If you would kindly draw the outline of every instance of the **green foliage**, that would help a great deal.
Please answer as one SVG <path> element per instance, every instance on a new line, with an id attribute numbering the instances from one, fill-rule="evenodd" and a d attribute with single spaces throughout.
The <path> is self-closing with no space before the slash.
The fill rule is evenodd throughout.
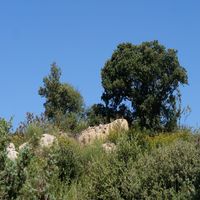
<path id="1" fill-rule="evenodd" d="M 83 199 L 97 199 L 95 200 L 117 199 L 115 200 L 121 199 L 120 196 L 120 180 L 119 182 L 120 175 L 123 171 L 123 169 L 121 165 L 113 159 L 106 159 L 106 156 L 105 158 L 93 163 L 88 174 L 84 177 L 83 186 L 84 184 L 83 193 Z"/>
<path id="2" fill-rule="evenodd" d="M 60 80 L 61 72 L 60 68 L 57 67 L 55 63 L 53 63 L 51 67 L 51 71 L 49 76 L 48 76 L 43 79 L 44 87 L 40 87 L 39 91 L 39 95 L 46 98 L 46 102 L 44 104 L 45 110 L 45 114 L 48 118 L 48 119 L 53 121 L 57 126 L 60 126 L 61 121 L 59 120 L 64 117 L 62 116 L 66 117 L 70 114 L 73 113 L 80 114 L 83 110 L 83 99 L 79 92 L 76 90 L 70 85 L 65 83 L 61 83 Z"/>
<path id="3" fill-rule="evenodd" d="M 34 124 L 30 124 L 27 128 L 24 134 L 25 140 L 34 147 L 38 146 L 39 142 L 40 139 L 45 130 L 33 123 Z"/>
<path id="4" fill-rule="evenodd" d="M 11 119 L 8 123 L 5 119 L 1 118 L 0 119 L 0 132 L 2 136 L 5 135 L 7 135 L 9 132 L 12 126 L 11 121 L 13 120 Z"/>
<path id="5" fill-rule="evenodd" d="M 105 109 L 104 105 L 100 104 L 95 104 L 91 106 L 87 111 L 87 116 L 88 124 L 91 126 L 93 126 L 101 124 L 106 124 L 104 123 L 108 122 L 107 116 L 108 114 L 107 115 L 108 110 L 106 109 Z"/>
<path id="6" fill-rule="evenodd" d="M 71 183 L 71 182 L 79 177 L 82 171 L 82 165 L 80 155 L 80 150 L 76 143 L 72 140 L 64 138 L 60 138 L 58 142 L 58 146 L 55 152 L 54 156 L 55 162 L 58 168 L 58 176 L 61 181 L 67 183 Z"/>
<path id="7" fill-rule="evenodd" d="M 61 199 L 84 200 L 101 200 L 150 199 L 199 199 L 200 195 L 199 185 L 200 181 L 200 148 L 198 135 L 194 135 L 184 129 L 176 133 L 166 134 L 166 133 L 154 136 L 147 136 L 147 132 L 142 132 L 138 129 L 132 129 L 124 132 L 117 128 L 111 134 L 106 140 L 97 140 L 92 144 L 85 146 L 80 145 L 74 138 L 56 135 L 57 141 L 54 145 L 48 148 L 39 148 L 38 141 L 42 134 L 46 131 L 36 124 L 32 123 L 25 130 L 26 140 L 29 144 L 20 153 L 17 159 L 14 162 L 6 158 L 6 153 L 0 170 L 0 199 L 30 199 L 41 200 L 45 199 L 54 200 Z M 111 152 L 106 152 L 102 146 L 102 142 L 114 142 L 117 148 Z M 17 141 L 14 135 L 10 137 L 11 141 Z M 4 124 L 4 130 L 5 134 L 8 130 Z M 3 148 L 5 153 L 6 143 Z"/>
<path id="8" fill-rule="evenodd" d="M 133 45 L 129 43 L 120 44 L 102 70 L 102 83 L 104 90 L 102 97 L 105 104 L 95 104 L 84 114 L 83 109 L 83 100 L 79 92 L 70 85 L 60 82 L 61 70 L 53 62 L 49 75 L 43 79 L 44 86 L 39 88 L 39 95 L 47 99 L 44 104 L 45 110 L 45 115 L 35 116 L 31 113 L 27 113 L 27 119 L 21 123 L 15 134 L 9 134 L 12 123 L 0 118 L 0 199 L 16 199 L 55 200 L 59 199 L 90 200 L 157 199 L 200 199 L 200 185 L 200 143 L 199 135 L 193 135 L 189 130 L 180 130 L 176 132 L 168 133 L 176 128 L 177 121 L 181 114 L 179 105 L 181 98 L 178 88 L 180 84 L 187 84 L 187 76 L 186 71 L 179 63 L 176 50 L 167 49 L 156 41 L 152 42 L 145 42 L 140 45 Z M 98 140 L 85 146 L 78 143 L 75 138 L 75 134 L 79 133 L 89 125 L 103 124 L 121 117 L 126 118 L 132 126 L 131 130 L 123 131 L 117 124 L 106 139 Z M 6 148 L 10 140 L 16 147 L 27 141 L 27 146 L 20 150 L 16 160 L 8 160 Z M 56 141 L 51 147 L 43 148 L 38 145 L 41 137 L 44 132 L 56 136 Z M 107 152 L 101 145 L 105 142 L 112 142 L 117 146 L 113 151 Z M 61 130 L 71 134 L 59 135 Z M 156 131 L 160 131 L 163 133 L 155 135 Z"/>
<path id="9" fill-rule="evenodd" d="M 4 119 L 2 118 L 0 118 L 0 152 L 2 152 L 4 150 L 6 145 L 8 141 L 8 135 L 11 128 L 12 127 L 11 120 L 8 122 Z"/>
<path id="10" fill-rule="evenodd" d="M 24 134 L 20 134 L 16 133 L 17 134 L 10 135 L 9 138 L 10 141 L 15 144 L 15 147 L 18 148 L 19 146 L 27 141 L 27 139 Z"/>
<path id="11" fill-rule="evenodd" d="M 60 179 L 60 171 L 64 172 L 64 169 L 69 170 L 74 170 L 69 167 L 67 168 L 61 168 L 64 166 L 59 162 L 61 158 L 65 158 L 64 154 L 60 155 L 60 147 L 55 144 L 54 146 L 49 149 L 47 148 L 43 149 L 39 154 L 37 152 L 31 161 L 30 165 L 26 169 L 26 180 L 18 195 L 18 199 L 42 199 L 40 200 L 47 199 L 53 200 L 62 199 L 67 199 L 74 196 L 73 189 L 76 184 L 74 183 L 69 184 L 69 179 L 65 182 Z M 61 155 L 63 157 L 57 157 Z M 74 197 L 70 199 L 75 199 Z M 70 161 L 74 162 L 73 160 Z M 69 156 L 66 157 L 69 158 Z M 67 144 L 69 143 L 64 143 Z M 73 147 L 72 150 L 73 152 Z"/>
<path id="12" fill-rule="evenodd" d="M 180 116 L 180 111 L 177 107 L 178 100 L 180 99 L 180 95 L 178 88 L 180 84 L 187 84 L 187 76 L 186 71 L 179 63 L 176 50 L 171 49 L 167 49 L 156 41 L 151 42 L 145 42 L 140 45 L 134 45 L 130 43 L 121 43 L 114 52 L 111 58 L 106 63 L 101 73 L 102 77 L 102 83 L 104 91 L 102 98 L 106 105 L 106 109 L 112 110 L 112 112 L 108 112 L 109 115 L 122 116 L 126 118 L 130 121 L 137 120 L 142 128 L 158 130 L 165 130 L 172 131 L 176 126 L 178 117 Z"/>
<path id="13" fill-rule="evenodd" d="M 123 134 L 127 133 L 124 131 L 117 131 L 116 129 L 111 131 L 110 132 L 107 138 L 106 139 L 107 141 L 115 144 L 118 142 L 119 138 L 121 138 Z"/>
<path id="14" fill-rule="evenodd" d="M 146 136 L 145 138 L 149 144 L 150 148 L 156 148 L 169 145 L 170 144 L 177 141 L 177 140 L 181 140 L 188 141 L 192 139 L 192 137 L 190 133 L 189 132 L 185 132 L 181 131 L 183 132 L 170 133 L 162 134 L 157 135 L 152 137 L 153 136 Z"/>
<path id="15" fill-rule="evenodd" d="M 122 133 L 116 134 L 115 141 L 117 145 L 116 150 L 111 153 L 107 153 L 103 151 L 101 146 L 95 148 L 95 144 L 84 149 L 84 153 L 88 149 L 89 150 L 89 154 L 92 158 L 87 166 L 87 171 L 86 175 L 82 179 L 82 187 L 81 191 L 82 199 L 103 199 L 101 200 L 108 199 L 123 199 L 123 196 L 121 188 L 121 180 L 123 176 L 124 170 L 126 170 L 126 166 L 129 161 L 136 161 L 139 157 L 145 148 L 143 136 L 139 132 L 131 130 L 133 131 Z"/>
<path id="16" fill-rule="evenodd" d="M 1 174 L 5 167 L 6 163 L 6 148 L 9 141 L 9 139 L 8 135 L 11 128 L 12 127 L 11 120 L 8 122 L 4 119 L 2 118 L 0 118 L 0 174 L 1 178 L 0 178 L 0 184 L 2 183 L 2 179 L 1 179 L 2 178 Z"/>
<path id="17" fill-rule="evenodd" d="M 79 115 L 81 114 L 75 113 L 69 113 L 64 116 L 59 116 L 57 117 L 57 121 L 59 121 L 59 128 L 63 131 L 67 132 L 74 136 L 78 133 L 80 133 L 80 132 L 88 127 L 88 123 L 83 119 L 84 118 Z"/>
<path id="18" fill-rule="evenodd" d="M 86 170 L 86 174 L 89 169 L 92 163 L 100 160 L 104 160 L 107 156 L 107 155 L 103 149 L 102 146 L 102 142 L 101 140 L 97 140 L 95 141 L 91 144 L 87 146 L 82 147 L 81 150 L 81 155 L 83 162 L 82 160 L 84 167 L 84 169 Z"/>
<path id="19" fill-rule="evenodd" d="M 128 133 L 118 138 L 117 143 L 117 159 L 124 163 L 126 165 L 130 160 L 135 161 L 136 161 L 141 154 L 147 149 L 148 145 L 143 134 L 140 132 L 136 130 L 130 130 Z"/>
<path id="20" fill-rule="evenodd" d="M 25 182 L 26 180 L 26 175 L 25 170 L 27 166 L 28 166 L 33 155 L 32 154 L 30 150 L 31 149 L 25 148 L 20 152 L 18 160 L 16 161 L 12 161 L 8 159 L 5 160 L 4 169 L 1 169 L 0 174 L 0 199 L 16 199 L 19 194 L 20 190 Z"/>
<path id="21" fill-rule="evenodd" d="M 39 141 L 43 134 L 47 133 L 53 135 L 58 135 L 59 131 L 60 131 L 57 127 L 45 120 L 43 121 L 44 117 L 43 119 L 39 117 L 35 116 L 34 116 L 30 113 L 28 113 L 28 116 L 32 116 L 35 118 L 31 118 L 34 120 L 29 120 L 29 118 L 25 121 L 21 123 L 21 124 L 13 135 L 9 135 L 9 137 L 13 144 L 14 143 L 16 148 L 17 148 L 24 143 L 28 142 L 31 146 L 31 147 L 36 148 L 38 145 Z"/>
<path id="22" fill-rule="evenodd" d="M 127 171 L 123 174 L 122 189 L 123 191 L 124 189 L 125 199 L 187 199 L 192 199 L 192 195 L 197 195 L 198 191 L 199 178 L 200 166 L 200 162 L 198 158 L 200 153 L 199 149 L 196 149 L 194 145 L 185 141 L 177 141 L 177 142 L 165 147 L 159 148 L 154 151 L 150 154 L 146 154 L 140 158 L 136 163 L 130 162 Z"/>
<path id="23" fill-rule="evenodd" d="M 25 183 L 22 188 L 20 192 L 21 193 L 19 197 L 21 197 L 19 199 L 44 199 L 49 199 L 50 197 L 51 192 L 50 189 L 51 187 L 49 186 L 53 183 L 51 181 L 52 179 L 56 174 L 57 173 L 55 168 L 51 168 L 52 166 L 47 164 L 47 159 L 36 158 L 36 156 L 31 162 L 29 166 L 26 171 L 28 175 Z"/>
<path id="24" fill-rule="evenodd" d="M 200 149 L 195 147 L 193 142 L 185 140 L 182 136 L 178 137 L 181 138 L 166 146 L 163 146 L 152 151 L 147 147 L 145 152 L 145 138 L 139 133 L 133 131 L 127 135 L 120 138 L 117 145 L 117 151 L 111 154 L 102 156 L 99 160 L 95 160 L 87 167 L 89 168 L 87 174 L 83 178 L 81 191 L 78 192 L 82 194 L 83 199 L 199 199 L 199 184 L 200 162 L 198 158 L 200 154 Z"/>
<path id="25" fill-rule="evenodd" d="M 116 123 L 115 124 L 109 132 L 109 134 L 106 140 L 108 140 L 108 141 L 116 144 L 118 139 L 122 137 L 128 133 L 128 131 L 124 130 L 121 126 L 120 122 Z"/>

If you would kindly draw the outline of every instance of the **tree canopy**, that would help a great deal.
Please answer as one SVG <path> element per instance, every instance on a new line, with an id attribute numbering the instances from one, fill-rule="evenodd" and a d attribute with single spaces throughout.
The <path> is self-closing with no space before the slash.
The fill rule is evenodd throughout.
<path id="1" fill-rule="evenodd" d="M 171 130 L 176 127 L 177 121 L 180 114 L 177 104 L 178 103 L 177 99 L 180 98 L 179 87 L 180 84 L 184 85 L 188 83 L 186 70 L 180 65 L 177 55 L 177 51 L 173 49 L 168 49 L 157 41 L 153 41 L 149 42 L 145 42 L 139 45 L 135 45 L 130 43 L 125 43 L 119 44 L 111 57 L 106 63 L 101 72 L 102 79 L 102 83 L 104 90 L 102 97 L 102 99 L 105 103 L 107 109 L 112 110 L 111 114 L 115 112 L 115 116 L 120 115 L 126 118 L 130 121 L 137 120 L 141 127 L 152 129 L 161 130 L 159 129 Z"/>
<path id="2" fill-rule="evenodd" d="M 44 86 L 39 88 L 39 95 L 46 98 L 46 100 L 44 104 L 45 110 L 45 114 L 48 118 L 49 119 L 54 120 L 58 116 L 63 116 L 72 113 L 79 113 L 82 111 L 83 107 L 83 99 L 79 92 L 73 88 L 70 84 L 62 83 L 60 82 L 61 72 L 60 68 L 54 63 L 51 66 L 51 70 L 49 75 L 43 79 Z"/>

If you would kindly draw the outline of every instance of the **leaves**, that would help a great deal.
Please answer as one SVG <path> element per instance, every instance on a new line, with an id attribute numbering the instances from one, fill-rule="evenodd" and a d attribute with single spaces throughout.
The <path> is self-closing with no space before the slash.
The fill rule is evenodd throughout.
<path id="1" fill-rule="evenodd" d="M 176 108 L 177 103 L 176 100 L 178 88 L 180 84 L 187 84 L 187 76 L 186 71 L 179 63 L 176 50 L 171 49 L 167 49 L 157 41 L 145 42 L 140 45 L 134 45 L 130 43 L 123 43 L 118 45 L 112 56 L 106 63 L 101 72 L 102 80 L 104 91 L 102 95 L 102 99 L 105 103 L 107 108 L 112 109 L 116 117 L 119 113 L 121 104 L 132 104 L 128 108 L 132 113 L 132 117 L 124 112 L 120 114 L 130 121 L 134 119 L 138 120 L 142 128 L 145 128 L 157 130 L 173 130 L 176 126 L 177 115 L 178 111 Z"/>
<path id="2" fill-rule="evenodd" d="M 62 83 L 60 82 L 61 72 L 60 68 L 57 67 L 55 63 L 53 63 L 51 67 L 51 70 L 49 76 L 48 76 L 43 79 L 44 85 L 44 87 L 40 87 L 39 91 L 39 95 L 46 98 L 46 100 L 44 104 L 45 110 L 45 114 L 50 121 L 53 121 L 58 127 L 60 124 L 60 119 L 69 116 L 69 114 L 73 113 L 78 114 L 80 115 L 83 111 L 83 99 L 79 92 L 73 88 L 70 84 Z"/>

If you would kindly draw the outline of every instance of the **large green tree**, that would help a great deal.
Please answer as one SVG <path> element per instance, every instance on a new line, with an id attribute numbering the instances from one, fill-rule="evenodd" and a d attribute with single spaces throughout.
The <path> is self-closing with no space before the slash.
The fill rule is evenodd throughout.
<path id="1" fill-rule="evenodd" d="M 64 83 L 60 83 L 61 71 L 60 69 L 54 62 L 51 66 L 51 70 L 49 75 L 43 79 L 44 86 L 39 88 L 39 95 L 46 98 L 46 100 L 44 104 L 45 110 L 45 115 L 49 118 L 47 119 L 52 120 L 54 121 L 59 118 L 61 118 L 72 113 L 77 114 L 81 113 L 83 110 L 83 99 L 79 92 L 72 87 L 71 85 Z"/>
<path id="2" fill-rule="evenodd" d="M 123 43 L 118 45 L 112 56 L 106 63 L 101 72 L 102 78 L 102 83 L 104 90 L 102 97 L 102 99 L 105 103 L 107 109 L 112 110 L 112 114 L 123 116 L 130 121 L 137 120 L 141 127 L 157 130 L 171 130 L 176 127 L 178 118 L 180 114 L 177 104 L 180 97 L 179 89 L 179 85 L 187 84 L 187 74 L 185 69 L 179 63 L 176 50 L 172 49 L 168 49 L 157 41 L 153 41 L 149 42 L 145 42 L 139 45 L 134 45 L 130 43 Z"/>

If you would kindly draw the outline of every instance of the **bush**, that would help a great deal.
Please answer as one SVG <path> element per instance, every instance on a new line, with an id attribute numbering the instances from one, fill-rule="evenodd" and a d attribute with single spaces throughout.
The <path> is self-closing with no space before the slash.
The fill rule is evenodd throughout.
<path id="1" fill-rule="evenodd" d="M 66 115 L 62 115 L 57 118 L 58 122 L 59 120 L 59 126 L 57 122 L 57 126 L 58 126 L 60 130 L 64 131 L 72 135 L 73 136 L 75 136 L 83 130 L 87 128 L 88 126 L 87 122 L 81 117 L 80 118 L 79 114 L 74 113 L 70 113 Z"/>
<path id="2" fill-rule="evenodd" d="M 123 174 L 122 186 L 123 194 L 125 194 L 124 199 L 165 199 L 191 199 L 193 195 L 197 195 L 198 187 L 199 183 L 200 163 L 199 156 L 200 150 L 195 148 L 194 144 L 190 143 L 186 141 L 177 141 L 177 142 L 165 147 L 159 148 L 154 151 L 150 154 L 147 153 L 143 156 L 136 162 L 130 162 L 127 171 Z"/>
<path id="3" fill-rule="evenodd" d="M 119 138 L 118 137 L 117 146 L 117 158 L 126 165 L 127 164 L 129 160 L 136 161 L 141 154 L 146 150 L 147 146 L 147 144 L 144 137 L 142 133 L 138 131 L 133 129 L 134 130 L 131 130 Z"/>
<path id="4" fill-rule="evenodd" d="M 29 149 L 27 148 L 25 148 L 20 152 L 19 157 L 16 161 L 12 161 L 8 159 L 5 160 L 5 165 L 3 170 L 1 171 L 0 172 L 0 198 L 3 199 L 16 199 L 19 194 L 19 192 L 26 180 L 26 174 L 25 170 L 26 168 L 29 164 L 32 158 L 32 155 Z"/>
<path id="5" fill-rule="evenodd" d="M 5 166 L 3 165 L 5 165 L 6 153 L 6 147 L 9 141 L 9 137 L 8 136 L 11 126 L 11 121 L 9 122 L 8 123 L 5 119 L 1 118 L 0 119 L 0 170 L 3 170 Z"/>
<path id="6" fill-rule="evenodd" d="M 116 144 L 118 139 L 123 137 L 123 136 L 127 134 L 127 131 L 121 129 L 120 124 L 119 126 L 117 125 L 113 130 L 109 132 L 109 134 L 107 138 L 107 141 L 111 142 Z"/>
<path id="7" fill-rule="evenodd" d="M 82 193 L 83 199 L 114 199 L 119 200 L 117 199 L 122 199 L 123 195 L 121 187 L 122 176 L 125 169 L 126 171 L 127 164 L 130 160 L 135 162 L 141 156 L 143 151 L 145 147 L 143 140 L 143 136 L 138 132 L 134 130 L 121 134 L 120 133 L 115 135 L 119 135 L 115 139 L 117 145 L 117 149 L 111 153 L 106 153 L 102 148 L 100 143 L 95 143 L 99 145 L 99 147 L 94 148 L 94 144 L 85 149 L 91 150 L 88 152 L 94 152 L 88 155 L 94 155 L 90 161 L 87 167 L 86 175 L 82 177 L 82 186 L 83 184 Z"/>
<path id="8" fill-rule="evenodd" d="M 42 127 L 40 128 L 45 129 L 50 126 L 50 125 L 46 117 L 43 113 L 38 116 L 39 115 L 35 115 L 32 113 L 28 112 L 26 113 L 26 117 L 25 121 L 21 122 L 20 123 L 18 128 L 16 129 L 15 134 L 20 135 L 26 134 L 24 133 L 26 132 L 28 127 L 32 124 L 37 124 L 37 127 Z"/>
<path id="9" fill-rule="evenodd" d="M 54 157 L 55 163 L 58 168 L 58 176 L 61 181 L 66 183 L 70 183 L 75 180 L 78 179 L 82 172 L 82 165 L 80 153 L 80 150 L 76 143 L 71 139 L 64 138 L 60 137 L 58 141 L 58 145 L 55 151 L 54 152 Z"/>
<path id="10" fill-rule="evenodd" d="M 151 137 L 153 136 L 148 136 L 147 134 L 146 139 L 149 144 L 150 148 L 156 148 L 168 145 L 172 143 L 177 141 L 178 140 L 182 140 L 187 141 L 191 140 L 193 136 L 187 131 L 183 132 L 182 130 L 182 132 L 170 133 L 161 134 Z"/>
<path id="11" fill-rule="evenodd" d="M 50 168 L 53 166 L 48 165 L 47 159 L 34 157 L 31 162 L 29 166 L 26 171 L 27 175 L 27 178 L 25 183 L 20 191 L 20 195 L 18 199 L 31 199 L 29 198 L 37 200 L 38 199 L 50 199 L 51 190 L 50 190 L 52 182 L 51 181 L 53 178 L 57 173 L 56 168 Z"/>
<path id="12" fill-rule="evenodd" d="M 100 140 L 95 140 L 92 144 L 85 146 L 81 148 L 81 154 L 83 161 L 85 165 L 85 169 L 87 170 L 88 169 L 88 165 L 86 164 L 90 164 L 99 160 L 104 159 L 105 155 L 106 156 L 105 152 L 102 147 L 102 141 Z"/>
<path id="13" fill-rule="evenodd" d="M 82 184 L 83 185 L 82 192 L 82 199 L 89 199 L 87 200 L 94 199 L 98 200 L 115 199 L 120 199 L 120 190 L 119 186 L 120 180 L 119 182 L 120 175 L 123 171 L 123 169 L 121 165 L 117 160 L 113 159 L 110 159 L 107 157 L 102 158 L 98 161 L 91 163 L 88 174 L 84 176 Z"/>
<path id="14" fill-rule="evenodd" d="M 11 121 L 11 119 L 8 123 L 5 119 L 1 118 L 0 119 L 0 152 L 4 151 L 5 148 L 7 143 L 8 143 L 9 138 L 8 137 L 9 132 L 12 126 Z"/>
<path id="15" fill-rule="evenodd" d="M 37 124 L 30 124 L 27 128 L 25 135 L 26 138 L 29 143 L 34 147 L 36 147 L 39 143 L 39 141 L 42 135 L 42 134 L 46 133 L 44 132 L 44 128 L 43 130 L 42 128 L 37 126 Z"/>
<path id="16" fill-rule="evenodd" d="M 67 170 L 70 168 L 62 168 L 63 167 L 59 165 L 58 159 L 57 161 L 58 146 L 55 145 L 50 148 L 45 148 L 40 155 L 35 156 L 26 170 L 27 179 L 22 188 L 18 197 L 18 199 L 30 199 L 36 199 L 34 200 L 41 199 L 48 199 L 52 200 L 63 199 L 75 199 L 76 195 L 74 192 L 76 191 L 76 183 L 71 182 L 69 185 L 68 178 L 66 182 L 61 180 L 60 177 L 60 173 L 61 167 L 63 171 L 66 169 Z M 62 154 L 63 159 L 65 155 Z"/>

